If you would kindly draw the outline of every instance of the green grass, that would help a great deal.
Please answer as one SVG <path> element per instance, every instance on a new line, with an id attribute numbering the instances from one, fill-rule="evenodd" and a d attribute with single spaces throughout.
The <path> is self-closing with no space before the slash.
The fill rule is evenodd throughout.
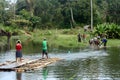
<path id="1" fill-rule="evenodd" d="M 35 43 L 37 43 L 41 44 L 43 39 L 46 38 L 48 42 L 49 47 L 52 47 L 50 46 L 58 48 L 61 47 L 74 48 L 85 47 L 89 45 L 88 42 L 88 41 L 90 38 L 89 32 L 88 34 L 87 32 L 87 37 L 86 42 L 84 42 L 78 43 L 77 40 L 77 34 L 80 32 L 82 35 L 83 31 L 82 29 L 74 29 L 70 30 L 72 29 L 67 29 L 55 30 L 51 29 L 53 30 L 35 30 L 34 32 L 30 32 L 29 36 L 23 32 L 24 33 L 20 35 L 20 38 L 23 42 L 29 40 Z M 107 47 L 108 46 L 119 46 L 120 42 L 120 40 L 116 39 L 108 39 Z"/>
<path id="2" fill-rule="evenodd" d="M 80 30 L 74 29 L 70 30 L 72 29 L 63 29 L 61 30 L 35 30 L 34 32 L 30 33 L 30 35 L 29 36 L 22 31 L 22 33 L 19 38 L 24 42 L 25 41 L 30 40 L 35 43 L 39 43 L 40 44 L 44 38 L 46 38 L 48 42 L 49 47 L 52 47 L 50 46 L 58 48 L 61 47 L 74 48 L 83 47 L 87 45 L 87 44 L 83 42 L 79 43 L 77 41 L 77 34 L 78 34 Z"/>
<path id="3" fill-rule="evenodd" d="M 120 40 L 118 39 L 108 39 L 107 47 L 108 46 L 112 46 L 113 47 L 120 46 Z"/>
<path id="4" fill-rule="evenodd" d="M 90 38 L 89 32 L 88 34 L 87 32 L 87 37 L 86 42 L 82 42 L 78 43 L 77 39 L 77 35 L 80 31 L 81 34 L 83 34 L 83 29 L 63 29 L 59 30 L 55 29 L 49 30 L 37 30 L 39 29 L 35 30 L 34 32 L 30 32 L 22 30 L 19 31 L 19 35 L 15 37 L 10 38 L 13 39 L 17 39 L 15 40 L 19 39 L 24 43 L 28 42 L 32 42 L 31 41 L 36 44 L 40 45 L 42 42 L 44 38 L 46 38 L 48 42 L 49 47 L 53 47 L 57 48 L 61 47 L 66 48 L 76 48 L 85 47 L 89 45 L 88 42 L 88 41 Z M 120 40 L 116 39 L 108 39 L 107 47 L 108 46 L 119 46 L 120 44 Z M 4 38 L 1 40 L 4 41 L 6 40 L 3 40 Z"/>

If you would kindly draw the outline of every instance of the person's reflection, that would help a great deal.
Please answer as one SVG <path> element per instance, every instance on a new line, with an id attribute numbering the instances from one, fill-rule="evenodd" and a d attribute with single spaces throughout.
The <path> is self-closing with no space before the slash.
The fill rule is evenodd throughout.
<path id="1" fill-rule="evenodd" d="M 47 79 L 48 71 L 47 67 L 43 68 L 43 72 L 42 70 L 43 74 L 43 80 L 46 80 Z"/>
<path id="2" fill-rule="evenodd" d="M 21 77 L 22 73 L 20 72 L 16 72 L 16 80 L 22 80 Z"/>

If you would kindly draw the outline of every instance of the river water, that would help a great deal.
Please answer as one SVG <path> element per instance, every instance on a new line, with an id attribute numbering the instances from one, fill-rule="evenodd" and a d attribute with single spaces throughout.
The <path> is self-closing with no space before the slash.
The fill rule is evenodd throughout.
<path id="1" fill-rule="evenodd" d="M 88 49 L 80 50 L 82 49 L 72 50 L 73 49 L 66 50 L 54 49 L 54 50 L 49 52 L 49 57 L 54 57 L 61 58 L 62 60 L 55 63 L 51 64 L 44 68 L 38 70 L 19 73 L 14 71 L 8 72 L 0 72 L 0 80 L 120 80 L 120 49 L 119 47 L 115 48 L 114 47 L 112 48 L 102 49 L 98 50 Z M 1 51 L 0 54 L 0 63 L 7 61 L 11 61 L 15 60 L 15 49 L 8 51 Z M 24 51 L 23 54 L 24 58 L 33 58 L 33 59 L 37 58 L 41 58 L 41 52 L 37 49 L 39 51 L 33 51 L 32 49 L 28 51 Z M 28 53 L 29 51 L 29 55 Z"/>

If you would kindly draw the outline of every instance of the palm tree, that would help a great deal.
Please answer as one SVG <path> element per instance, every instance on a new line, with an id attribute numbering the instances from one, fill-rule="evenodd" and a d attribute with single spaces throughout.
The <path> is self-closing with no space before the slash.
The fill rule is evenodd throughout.
<path id="1" fill-rule="evenodd" d="M 10 47 L 10 40 L 11 36 L 19 34 L 16 32 L 18 31 L 14 29 L 9 27 L 5 27 L 5 28 L 0 30 L 0 36 L 7 36 L 7 48 L 9 51 Z"/>

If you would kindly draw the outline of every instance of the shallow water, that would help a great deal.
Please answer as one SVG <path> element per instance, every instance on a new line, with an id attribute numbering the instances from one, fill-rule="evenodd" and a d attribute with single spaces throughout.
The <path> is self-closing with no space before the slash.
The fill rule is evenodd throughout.
<path id="1" fill-rule="evenodd" d="M 27 72 L 19 73 L 13 71 L 9 72 L 0 72 L 0 80 L 119 80 L 120 78 L 120 64 L 119 66 L 120 60 L 120 48 L 111 48 L 104 50 L 105 49 L 97 50 L 86 49 L 84 50 L 80 50 L 72 51 L 74 50 L 64 51 L 54 51 L 49 53 L 49 57 L 56 57 L 64 59 L 62 60 L 57 62 L 49 65 L 46 67 L 38 70 L 32 71 Z M 2 52 L 0 54 L 0 63 L 7 61 L 15 60 L 15 52 L 14 50 L 10 50 L 12 51 Z M 41 58 L 41 53 L 32 53 L 32 52 L 29 54 L 24 52 L 24 58 L 33 58 L 33 59 L 37 58 Z"/>

